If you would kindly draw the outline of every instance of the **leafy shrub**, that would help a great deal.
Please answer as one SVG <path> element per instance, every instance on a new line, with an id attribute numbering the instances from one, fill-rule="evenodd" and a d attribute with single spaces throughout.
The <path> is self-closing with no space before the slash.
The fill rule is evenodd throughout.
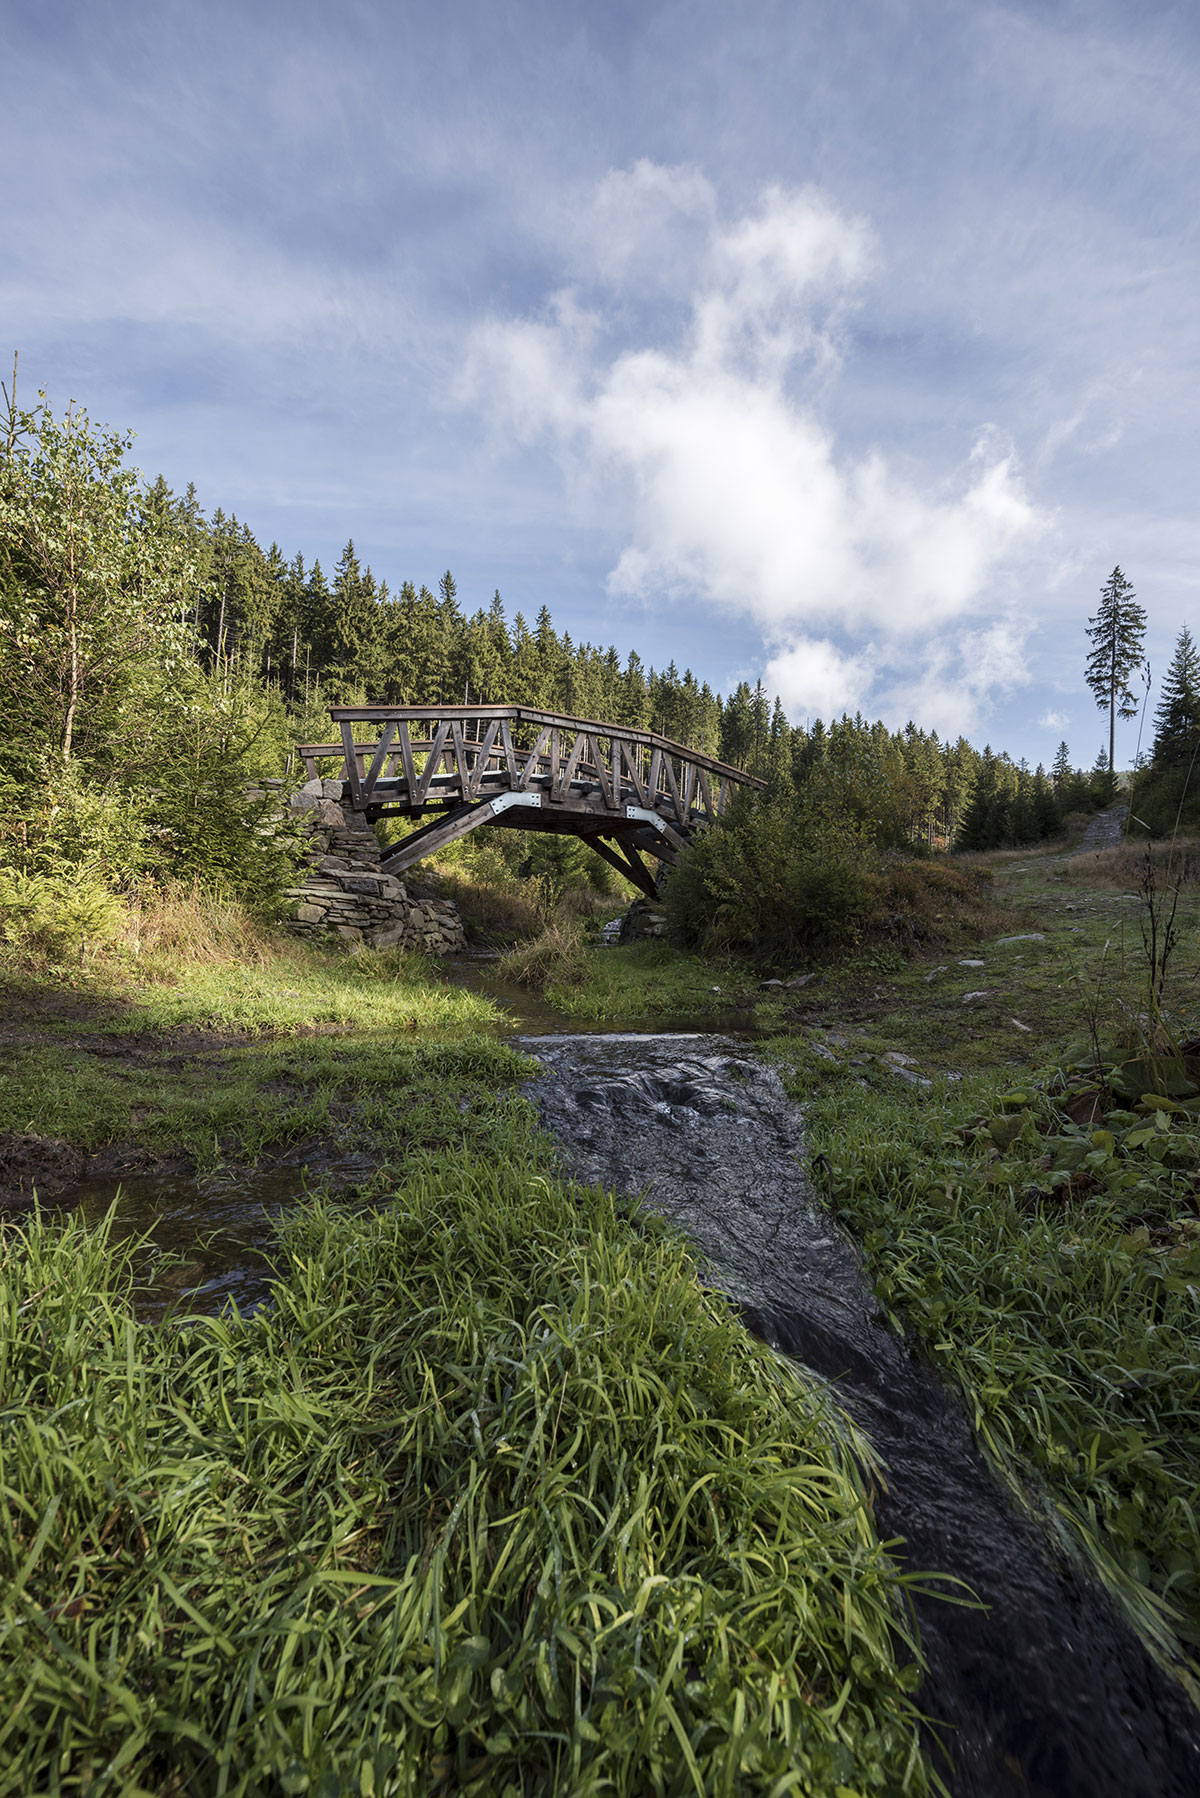
<path id="1" fill-rule="evenodd" d="M 975 937 L 996 933 L 1018 921 L 1014 915 L 995 906 L 988 895 L 993 873 L 984 866 L 965 867 L 944 861 L 890 858 L 873 878 L 874 900 L 871 914 L 864 922 L 864 936 L 883 937 L 905 948 L 952 941 L 961 936 Z"/>
<path id="2" fill-rule="evenodd" d="M 877 854 L 863 827 L 844 814 L 801 800 L 788 798 L 738 804 L 692 846 L 671 875 L 663 895 L 673 934 L 685 946 L 705 954 L 724 953 L 780 965 L 832 955 L 862 944 L 889 944 L 900 950 L 997 931 L 1014 922 L 1013 915 L 995 908 L 986 895 L 991 872 L 924 857 Z"/>
<path id="3" fill-rule="evenodd" d="M 77 763 L 64 768 L 43 769 L 40 782 L 23 793 L 6 795 L 11 801 L 10 819 L 20 821 L 21 848 L 13 858 L 30 872 L 47 876 L 70 875 L 97 880 L 112 889 L 132 886 L 151 855 L 151 835 L 146 822 L 144 806 L 138 805 L 130 794 L 110 786 L 91 783 Z"/>
<path id="4" fill-rule="evenodd" d="M 727 816 L 705 833 L 679 862 L 666 884 L 664 899 L 671 930 L 685 946 L 706 953 L 746 955 L 765 961 L 792 961 L 847 947 L 857 941 L 871 905 L 870 851 L 862 829 L 849 819 L 781 800 L 767 803 L 735 805 Z"/>

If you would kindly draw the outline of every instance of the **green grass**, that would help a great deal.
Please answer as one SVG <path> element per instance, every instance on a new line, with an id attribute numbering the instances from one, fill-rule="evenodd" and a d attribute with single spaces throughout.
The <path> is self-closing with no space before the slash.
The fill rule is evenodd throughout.
<path id="1" fill-rule="evenodd" d="M 506 1052 L 481 1030 L 499 1015 L 490 999 L 450 985 L 426 958 L 387 951 L 351 956 L 276 939 L 269 954 L 243 964 L 174 958 L 132 979 L 128 967 L 97 968 L 86 978 L 56 970 L 9 972 L 1 988 L 9 1025 L 0 1044 L 0 1130 L 63 1139 L 92 1154 L 115 1142 L 168 1158 L 186 1157 L 202 1168 L 221 1162 L 245 1162 L 300 1141 L 355 1136 L 378 1147 L 385 1111 L 405 1122 L 393 1146 L 447 1141 L 440 1091 L 443 1082 L 473 1079 L 472 1105 L 492 1079 Z"/>
<path id="2" fill-rule="evenodd" d="M 392 1204 L 365 1214 L 309 1203 L 286 1221 L 272 1307 L 249 1318 L 182 1320 L 158 1329 L 134 1321 L 132 1245 L 39 1221 L 0 1236 L 0 1792 L 149 1794 L 197 1789 L 245 1794 L 925 1792 L 931 1778 L 917 1741 L 901 1582 L 875 1537 L 851 1427 L 700 1287 L 686 1249 L 663 1229 L 631 1224 L 603 1194 L 560 1186 L 527 1114 L 511 1107 L 493 1129 L 492 1151 L 415 1155 Z"/>
<path id="3" fill-rule="evenodd" d="M 443 981 L 435 964 L 420 955 L 387 950 L 352 955 L 282 942 L 268 960 L 208 963 L 173 962 L 148 978 L 132 978 L 123 970 L 73 978 L 59 973 L 56 984 L 61 993 L 76 993 L 94 1005 L 96 1016 L 74 1027 L 113 1035 L 148 1030 L 194 1030 L 269 1034 L 326 1029 L 383 1029 L 402 1032 L 457 1030 L 490 1022 L 497 1015 L 490 1001 Z M 9 990 L 15 995 L 29 982 L 10 977 Z"/>
<path id="4" fill-rule="evenodd" d="M 738 962 L 714 962 L 683 954 L 662 942 L 647 942 L 609 948 L 593 947 L 587 951 L 587 977 L 584 985 L 548 984 L 545 997 L 569 1016 L 584 1022 L 634 1020 L 652 1016 L 665 1019 L 682 1016 L 699 1017 L 727 1012 L 731 1006 L 749 1003 L 758 991 L 758 975 Z"/>
<path id="5" fill-rule="evenodd" d="M 299 1141 L 337 1138 L 344 1146 L 351 1135 L 373 1152 L 384 1170 L 399 1165 L 408 1149 L 468 1140 L 477 1126 L 487 1129 L 497 1082 L 507 1081 L 512 1065 L 510 1053 L 493 1038 L 476 1036 L 417 1045 L 374 1035 L 225 1044 L 209 1053 L 192 1053 L 183 1068 L 171 1045 L 146 1049 L 132 1062 L 76 1048 L 65 1080 L 60 1048 L 27 1048 L 0 1066 L 0 1129 L 63 1139 L 91 1153 L 115 1142 L 146 1149 L 154 1156 L 187 1158 L 203 1169 L 221 1163 L 247 1163 Z M 446 1105 L 449 1088 L 459 1103 Z"/>
<path id="6" fill-rule="evenodd" d="M 366 1148 L 377 1170 L 344 1205 L 305 1204 L 285 1224 L 274 1305 L 251 1319 L 192 1320 L 157 1329 L 135 1321 L 136 1245 L 42 1223 L 0 1236 L 0 1543 L 4 1572 L 0 1792 L 439 1792 L 922 1792 L 932 1777 L 917 1748 L 901 1582 L 876 1538 L 862 1485 L 870 1454 L 839 1413 L 732 1321 L 673 1237 L 559 1181 L 513 1084 L 523 1064 L 485 1031 L 493 1008 L 411 957 L 337 955 L 260 937 L 245 960 L 162 954 L 153 967 L 28 974 L 10 984 L 0 1128 L 242 1163 L 308 1139 Z M 1109 1099 L 1105 1123 L 1078 1124 L 1029 1068 L 1052 1063 L 1064 1040 L 1136 1039 L 1144 996 L 1134 904 L 1048 853 L 994 858 L 996 904 L 1027 910 L 1046 943 L 984 944 L 911 961 L 877 949 L 825 970 L 803 989 L 762 993 L 752 971 L 681 956 L 661 943 L 587 952 L 585 981 L 547 994 L 580 1023 L 722 1016 L 732 1005 L 785 1033 L 775 1048 L 805 1109 L 819 1182 L 858 1241 L 882 1301 L 960 1388 L 980 1436 L 1011 1486 L 1051 1513 L 1164 1657 L 1200 1651 L 1200 1298 L 1200 1131 L 1195 1113 Z M 1189 910 L 1168 996 L 1177 1022 L 1191 1016 L 1200 940 Z M 932 1086 L 906 1085 L 885 1056 L 899 1050 Z"/>
<path id="7" fill-rule="evenodd" d="M 1185 1656 L 1196 1675 L 1200 1633 L 1200 1216 L 1200 1119 L 1182 1108 L 1113 1110 L 1102 1126 L 1074 1123 L 1062 1107 L 1072 1094 L 994 1078 L 913 1091 L 875 1069 L 833 1068 L 804 1041 L 773 1045 L 806 1115 L 817 1183 L 861 1247 L 877 1294 L 900 1325 L 914 1331 L 962 1392 L 980 1438 L 1015 1489 L 1047 1491 L 1063 1528 L 1121 1600 L 1146 1639 L 1168 1656 Z"/>
<path id="8" fill-rule="evenodd" d="M 919 1747 L 904 1583 L 879 1544 L 863 1484 L 871 1454 L 831 1403 L 760 1346 L 699 1283 L 686 1248 L 660 1228 L 632 1223 L 605 1195 L 563 1187 L 514 1083 L 529 1064 L 477 1028 L 492 1009 L 405 957 L 343 957 L 261 941 L 247 964 L 162 955 L 153 969 L 95 968 L 87 980 L 45 969 L 12 982 L 0 1128 L 61 1137 L 90 1150 L 117 1141 L 196 1161 L 249 1163 L 309 1139 L 365 1149 L 375 1172 L 337 1205 L 312 1200 L 288 1215 L 272 1304 L 252 1317 L 138 1323 L 136 1281 L 156 1264 L 117 1233 L 43 1222 L 0 1231 L 0 1792 L 626 1793 L 929 1790 L 933 1780 Z"/>

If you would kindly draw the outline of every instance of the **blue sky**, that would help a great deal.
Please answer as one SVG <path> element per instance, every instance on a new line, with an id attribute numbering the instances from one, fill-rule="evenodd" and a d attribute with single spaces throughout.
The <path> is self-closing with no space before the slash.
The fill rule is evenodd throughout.
<path id="1" fill-rule="evenodd" d="M 721 689 L 761 675 L 797 719 L 858 707 L 1049 761 L 1061 737 L 1090 766 L 1105 727 L 1082 681 L 1085 621 L 1117 562 L 1150 614 L 1149 656 L 1160 677 L 1181 624 L 1200 625 L 1197 348 L 1198 16 L 1192 6 L 1000 5 L 871 0 L 790 4 L 496 4 L 121 4 L 0 1 L 6 103 L 1 115 L 0 343 L 20 348 L 22 383 L 135 432 L 138 465 L 238 515 L 266 542 L 333 563 L 347 537 L 391 584 L 453 570 L 468 608 L 500 589 L 510 612 L 548 607 L 572 634 L 686 666 Z"/>

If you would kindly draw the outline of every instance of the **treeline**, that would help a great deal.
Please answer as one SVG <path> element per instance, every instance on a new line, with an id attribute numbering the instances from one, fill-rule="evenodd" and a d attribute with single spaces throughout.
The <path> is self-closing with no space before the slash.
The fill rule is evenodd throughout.
<path id="1" fill-rule="evenodd" d="M 10 860 L 29 867 L 95 864 L 116 882 L 174 872 L 260 888 L 280 858 L 243 795 L 248 782 L 284 771 L 295 739 L 327 737 L 331 703 L 516 703 L 648 729 L 760 774 L 772 787 L 838 808 L 880 846 L 990 847 L 1050 834 L 1065 813 L 1092 799 L 1087 781 L 1056 766 L 1049 776 L 910 724 L 898 732 L 856 716 L 806 728 L 790 725 L 778 701 L 744 681 L 724 698 L 688 670 L 647 668 L 636 653 L 572 640 L 543 608 L 530 624 L 518 610 L 510 619 L 499 594 L 473 611 L 463 607 L 449 571 L 431 588 L 406 581 L 392 592 L 348 543 L 331 574 L 274 544 L 264 549 L 244 524 L 219 510 L 206 518 L 193 488 L 177 497 L 161 478 L 146 486 L 128 463 L 129 436 L 97 429 L 79 409 L 57 419 L 46 404 L 21 412 L 10 400 L 0 461 L 0 694 L 7 726 L 0 740 L 0 827 Z"/>
<path id="2" fill-rule="evenodd" d="M 1026 764 L 1013 764 L 1009 757 L 986 748 L 978 761 L 970 797 L 954 839 L 954 848 L 965 851 L 978 851 L 1033 844 L 1056 835 L 1069 815 L 1094 810 L 1110 801 L 1113 789 L 1103 748 L 1088 776 L 1071 767 L 1068 745 L 1061 742 L 1048 775 L 1042 765 L 1031 771 Z"/>
<path id="3" fill-rule="evenodd" d="M 337 703 L 511 703 L 647 729 L 800 790 L 815 779 L 873 831 L 881 845 L 984 848 L 1032 842 L 1056 832 L 1068 811 L 1091 808 L 1100 798 L 1094 781 L 1072 770 L 1064 744 L 1050 776 L 960 739 L 947 743 L 911 722 L 900 732 L 857 716 L 806 727 L 789 725 L 778 699 L 771 703 L 762 685 L 743 682 L 725 699 L 687 669 L 645 667 L 637 653 L 580 642 L 557 630 L 545 606 L 530 624 L 519 610 L 510 621 L 498 590 L 487 606 L 468 611 L 461 604 L 453 574 L 446 570 L 433 590 L 406 580 L 394 594 L 348 543 L 330 577 L 300 554 L 287 559 L 276 543 L 264 551 L 247 528 L 219 511 L 205 522 L 192 492 L 180 503 L 160 480 L 151 491 L 152 504 L 191 536 L 193 559 L 206 571 L 194 614 L 197 640 L 210 668 L 249 668 L 300 713 Z"/>

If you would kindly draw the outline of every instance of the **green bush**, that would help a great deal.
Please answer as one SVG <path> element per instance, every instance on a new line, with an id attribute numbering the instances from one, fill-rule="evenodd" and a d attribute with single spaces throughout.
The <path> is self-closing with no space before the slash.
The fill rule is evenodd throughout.
<path id="1" fill-rule="evenodd" d="M 18 871 L 0 871 L 0 942 L 23 955 L 43 955 L 54 961 L 77 960 L 82 964 L 92 951 L 117 941 L 125 918 L 120 904 L 99 879 L 77 870 L 54 876 L 23 873 Z"/>
<path id="2" fill-rule="evenodd" d="M 861 828 L 849 819 L 783 799 L 756 804 L 743 802 L 701 837 L 673 871 L 665 887 L 665 904 L 671 929 L 682 945 L 706 953 L 745 955 L 769 962 L 792 961 L 852 945 L 859 937 L 873 898 L 869 845 Z"/>

